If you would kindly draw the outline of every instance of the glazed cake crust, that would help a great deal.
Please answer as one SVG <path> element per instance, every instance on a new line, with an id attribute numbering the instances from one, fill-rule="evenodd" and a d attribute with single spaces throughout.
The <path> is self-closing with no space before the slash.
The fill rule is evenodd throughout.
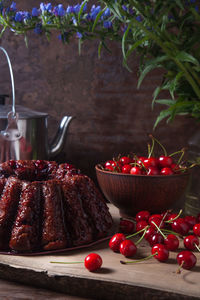
<path id="1" fill-rule="evenodd" d="M 17 161 L 11 160 L 0 164 L 0 250 L 12 251 L 20 253 L 27 252 L 56 250 L 79 246 L 86 244 L 106 236 L 113 223 L 112 219 L 105 201 L 93 182 L 88 176 L 80 174 L 80 170 L 78 170 L 72 165 L 66 163 L 59 165 L 55 161 L 50 162 L 45 160 Z"/>

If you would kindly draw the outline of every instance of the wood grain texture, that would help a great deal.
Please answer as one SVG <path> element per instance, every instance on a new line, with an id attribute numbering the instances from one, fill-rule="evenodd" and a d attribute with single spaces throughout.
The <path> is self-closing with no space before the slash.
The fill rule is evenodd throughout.
<path id="1" fill-rule="evenodd" d="M 200 273 L 200 266 L 199 262 L 200 254 L 196 252 L 197 258 L 197 265 L 192 271 L 182 270 L 181 274 L 176 274 L 177 264 L 175 260 L 177 253 L 170 253 L 170 258 L 168 263 L 160 263 L 154 259 L 130 265 L 123 265 L 119 263 L 123 256 L 109 250 L 107 242 L 100 245 L 89 248 L 58 255 L 37 256 L 33 257 L 0 255 L 0 277 L 22 283 L 61 292 L 67 295 L 72 295 L 80 297 L 86 297 L 94 299 L 125 299 L 151 299 L 200 299 L 199 287 Z M 81 261 L 90 252 L 96 252 L 101 255 L 103 262 L 103 266 L 99 271 L 92 273 L 87 271 L 81 264 L 74 265 L 61 265 L 51 264 L 50 261 Z M 150 254 L 150 248 L 145 240 L 139 247 L 137 258 L 145 257 Z M 118 210 L 110 206 L 115 222 L 119 222 L 119 217 Z"/>

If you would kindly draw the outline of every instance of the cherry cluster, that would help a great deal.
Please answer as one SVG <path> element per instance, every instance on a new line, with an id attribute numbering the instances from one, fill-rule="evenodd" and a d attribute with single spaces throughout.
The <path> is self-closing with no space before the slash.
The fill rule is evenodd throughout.
<path id="1" fill-rule="evenodd" d="M 116 158 L 107 161 L 102 165 L 102 169 L 106 171 L 126 174 L 139 175 L 169 175 L 178 174 L 184 172 L 188 169 L 181 161 L 183 157 L 184 153 L 184 149 L 168 155 L 166 150 L 164 146 L 156 139 L 151 135 L 152 145 L 148 145 L 148 156 L 138 156 L 134 153 L 126 156 L 122 156 L 120 155 Z M 165 154 L 158 156 L 154 156 L 154 147 L 156 141 L 160 146 Z M 173 156 L 179 154 L 180 154 L 179 160 L 175 162 Z"/>
<path id="2" fill-rule="evenodd" d="M 186 250 L 178 252 L 176 259 L 180 267 L 177 272 L 180 272 L 180 268 L 189 269 L 193 268 L 196 265 L 197 259 L 195 255 L 192 251 L 196 250 L 200 251 L 199 247 L 200 227 L 200 213 L 197 217 L 191 216 L 180 217 L 182 211 L 176 214 L 169 211 L 159 214 L 150 215 L 149 211 L 141 211 L 136 215 L 135 219 L 120 219 L 120 233 L 117 233 L 110 239 L 109 244 L 110 249 L 115 252 L 119 252 L 127 258 L 133 258 L 137 252 L 137 246 L 143 238 L 148 242 L 151 248 L 151 255 L 145 258 L 139 260 L 121 261 L 122 264 L 126 264 L 133 263 L 153 257 L 159 261 L 164 262 L 168 260 L 170 250 L 171 251 L 178 251 L 180 242 L 180 239 L 183 239 L 183 243 Z M 129 238 L 140 236 L 140 238 L 135 242 Z"/>

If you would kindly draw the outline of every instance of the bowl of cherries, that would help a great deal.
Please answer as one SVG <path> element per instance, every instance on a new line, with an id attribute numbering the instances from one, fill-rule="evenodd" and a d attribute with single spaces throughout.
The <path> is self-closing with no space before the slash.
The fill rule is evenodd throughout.
<path id="1" fill-rule="evenodd" d="M 159 212 L 173 207 L 174 203 L 178 201 L 184 194 L 188 184 L 190 172 L 189 171 L 193 165 L 187 165 L 187 162 L 183 162 L 185 150 L 183 149 L 169 155 L 163 145 L 155 138 L 151 136 L 152 141 L 151 145 L 148 145 L 148 155 L 144 157 L 133 153 L 125 156 L 120 155 L 117 157 L 95 166 L 98 183 L 106 199 L 119 208 L 122 217 L 133 216 L 138 212 L 142 210 L 148 210 L 152 213 Z M 159 156 L 154 154 L 156 144 L 162 149 L 162 153 Z"/>

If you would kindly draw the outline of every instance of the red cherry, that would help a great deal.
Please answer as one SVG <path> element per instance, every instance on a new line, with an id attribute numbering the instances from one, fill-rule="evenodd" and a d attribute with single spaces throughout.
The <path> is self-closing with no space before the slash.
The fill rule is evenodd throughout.
<path id="1" fill-rule="evenodd" d="M 136 232 L 137 232 L 143 229 L 147 226 L 148 226 L 148 225 L 147 221 L 143 220 L 142 220 L 136 223 Z"/>
<path id="2" fill-rule="evenodd" d="M 122 233 L 117 233 L 110 239 L 109 244 L 110 249 L 114 252 L 119 252 L 121 242 L 125 240 L 126 238 L 124 234 Z"/>
<path id="3" fill-rule="evenodd" d="M 145 168 L 148 168 L 152 167 L 156 168 L 158 166 L 158 162 L 157 158 L 153 157 L 149 157 L 151 158 L 146 158 L 142 161 Z"/>
<path id="4" fill-rule="evenodd" d="M 188 235 L 190 236 L 186 236 L 184 239 L 184 245 L 186 249 L 191 250 L 195 250 L 196 248 L 195 244 L 196 245 L 198 246 L 199 244 L 199 238 L 198 240 L 197 236 L 193 235 Z"/>
<path id="5" fill-rule="evenodd" d="M 148 221 L 148 220 L 150 216 L 150 212 L 148 211 L 141 211 L 137 213 L 136 216 L 136 222 L 138 222 L 142 220 Z"/>
<path id="6" fill-rule="evenodd" d="M 174 231 L 184 236 L 188 234 L 189 230 L 189 226 L 185 221 L 183 218 L 179 218 L 174 221 L 173 222 L 171 225 L 171 226 L 173 230 Z"/>
<path id="7" fill-rule="evenodd" d="M 149 240 L 156 232 L 155 228 L 151 227 L 149 227 L 146 232 L 144 238 L 147 240 Z"/>
<path id="8" fill-rule="evenodd" d="M 112 165 L 113 161 L 111 160 L 110 160 L 106 161 L 106 163 L 104 165 L 105 168 L 107 168 L 107 167 Z"/>
<path id="9" fill-rule="evenodd" d="M 159 175 L 160 173 L 159 169 L 156 167 L 149 167 L 147 170 L 147 175 L 150 175 L 148 176 L 153 175 Z"/>
<path id="10" fill-rule="evenodd" d="M 123 166 L 122 169 L 122 173 L 127 174 L 129 174 L 131 169 L 132 169 L 132 166 L 127 164 Z"/>
<path id="11" fill-rule="evenodd" d="M 161 168 L 168 167 L 170 167 L 172 165 L 173 161 L 173 159 L 169 156 L 160 156 L 158 159 L 159 164 Z"/>
<path id="12" fill-rule="evenodd" d="M 162 244 L 164 243 L 164 239 L 162 235 L 161 234 L 156 232 L 155 234 L 151 235 L 148 239 L 148 241 L 151 247 L 157 244 Z"/>
<path id="13" fill-rule="evenodd" d="M 169 252 L 166 247 L 167 246 L 165 246 L 162 244 L 157 244 L 153 246 L 151 252 L 153 254 L 155 258 L 161 262 L 163 262 L 167 260 L 169 256 Z"/>
<path id="14" fill-rule="evenodd" d="M 193 228 L 193 231 L 196 236 L 200 237 L 200 223 L 196 224 L 195 224 Z"/>
<path id="15" fill-rule="evenodd" d="M 149 218 L 149 222 L 150 222 L 155 219 L 159 219 L 162 220 L 162 218 L 161 214 L 152 214 Z"/>
<path id="16" fill-rule="evenodd" d="M 177 214 L 173 213 L 169 214 L 169 215 L 167 219 L 167 221 L 173 221 L 177 216 Z"/>
<path id="17" fill-rule="evenodd" d="M 105 168 L 106 170 L 111 172 L 115 170 L 114 169 L 111 165 L 107 165 Z"/>
<path id="18" fill-rule="evenodd" d="M 137 165 L 138 163 L 142 168 L 143 166 L 144 159 L 145 160 L 148 158 L 144 157 L 139 157 L 137 161 Z"/>
<path id="19" fill-rule="evenodd" d="M 126 257 L 131 257 L 135 255 L 137 251 L 137 248 L 133 241 L 129 240 L 128 241 L 127 239 L 123 241 L 120 245 L 120 253 Z"/>
<path id="20" fill-rule="evenodd" d="M 164 222 L 165 221 L 169 220 L 169 217 L 172 215 L 170 211 L 166 211 L 160 214 Z"/>
<path id="21" fill-rule="evenodd" d="M 183 268 L 188 270 L 193 268 L 196 264 L 196 260 L 197 262 L 196 256 L 191 252 L 187 250 L 185 250 L 178 253 L 177 257 L 177 261 L 179 265 Z"/>
<path id="22" fill-rule="evenodd" d="M 120 222 L 119 227 L 120 231 L 126 234 L 129 234 L 134 232 L 135 230 L 135 223 L 133 221 L 129 220 L 121 219 Z"/>
<path id="23" fill-rule="evenodd" d="M 171 168 L 167 167 L 165 167 L 161 169 L 160 174 L 163 175 L 173 175 L 174 174 Z"/>
<path id="24" fill-rule="evenodd" d="M 99 269 L 102 265 L 102 259 L 98 254 L 94 253 L 91 253 L 85 257 L 84 264 L 87 269 L 92 272 L 93 271 L 95 271 Z"/>
<path id="25" fill-rule="evenodd" d="M 130 158 L 126 156 L 120 158 L 120 163 L 123 165 L 127 165 L 131 163 L 132 162 L 131 158 Z"/>
<path id="26" fill-rule="evenodd" d="M 190 229 L 193 229 L 194 226 L 197 222 L 197 218 L 194 216 L 185 216 L 184 218 L 185 222 L 189 225 Z"/>
<path id="27" fill-rule="evenodd" d="M 130 171 L 130 174 L 135 175 L 141 175 L 142 174 L 142 170 L 137 166 L 133 167 L 132 167 Z"/>
<path id="28" fill-rule="evenodd" d="M 176 173 L 180 173 L 180 171 L 181 167 L 178 165 L 174 163 L 173 162 L 171 166 L 170 166 L 173 172 Z"/>
<path id="29" fill-rule="evenodd" d="M 178 249 L 179 245 L 179 239 L 173 234 L 169 234 L 164 240 L 164 244 L 169 251 L 174 251 Z"/>

